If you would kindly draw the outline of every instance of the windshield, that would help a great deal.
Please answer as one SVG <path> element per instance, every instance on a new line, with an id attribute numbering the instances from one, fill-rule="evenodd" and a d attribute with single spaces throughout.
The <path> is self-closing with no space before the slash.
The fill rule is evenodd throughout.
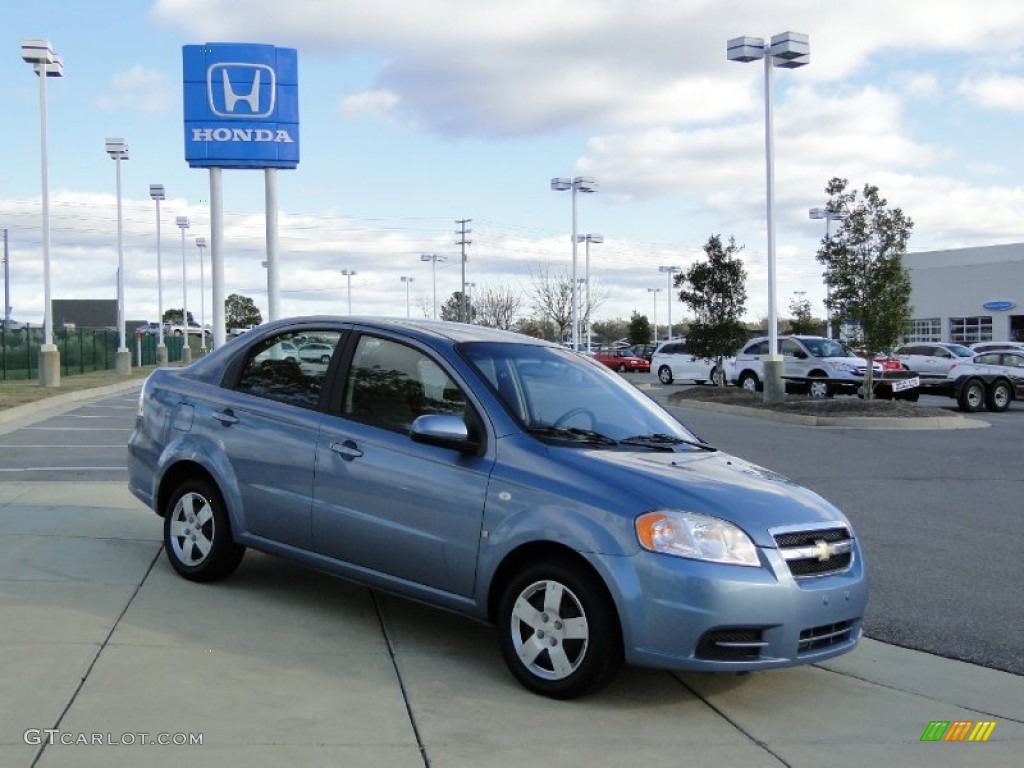
<path id="1" fill-rule="evenodd" d="M 820 358 L 851 357 L 855 356 L 851 350 L 841 343 L 830 339 L 801 339 L 802 342 L 813 356 Z"/>
<path id="2" fill-rule="evenodd" d="M 608 444 L 639 436 L 659 436 L 694 442 L 695 437 L 665 411 L 614 372 L 591 359 L 561 348 L 517 343 L 472 342 L 460 345 L 459 350 L 493 388 L 508 409 L 527 430 L 539 435 L 553 435 L 552 430 L 570 432 L 589 444 Z"/>

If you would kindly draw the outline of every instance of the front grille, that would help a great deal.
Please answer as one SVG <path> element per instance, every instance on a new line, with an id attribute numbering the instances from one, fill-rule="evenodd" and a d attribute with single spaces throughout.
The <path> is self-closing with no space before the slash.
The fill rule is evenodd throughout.
<path id="1" fill-rule="evenodd" d="M 697 657 L 702 659 L 726 661 L 740 661 L 755 660 L 760 657 L 761 649 L 768 644 L 762 640 L 763 628 L 727 628 L 710 630 L 702 635 L 697 645 L 696 652 Z"/>
<path id="2" fill-rule="evenodd" d="M 802 630 L 799 637 L 798 652 L 804 653 L 844 644 L 850 641 L 853 624 L 851 620 Z"/>
<path id="3" fill-rule="evenodd" d="M 817 577 L 840 572 L 849 568 L 852 563 L 853 553 L 853 540 L 848 527 L 834 527 L 832 528 L 781 532 L 773 534 L 775 541 L 793 576 L 797 578 Z"/>

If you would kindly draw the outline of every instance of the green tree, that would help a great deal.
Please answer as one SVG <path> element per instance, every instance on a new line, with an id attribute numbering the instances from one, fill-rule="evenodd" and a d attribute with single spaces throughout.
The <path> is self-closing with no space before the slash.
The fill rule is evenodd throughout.
<path id="1" fill-rule="evenodd" d="M 650 322 L 646 316 L 640 314 L 634 309 L 629 322 L 629 331 L 628 336 L 632 345 L 641 345 L 649 343 L 651 339 L 651 327 Z"/>
<path id="2" fill-rule="evenodd" d="M 848 180 L 835 177 L 825 186 L 828 195 L 827 210 L 846 211 L 848 215 L 837 232 L 819 248 L 816 258 L 825 268 L 824 278 L 829 289 L 827 304 L 832 315 L 850 330 L 847 340 L 863 349 L 869 361 L 879 352 L 887 352 L 899 343 L 909 326 L 912 313 L 910 301 L 911 280 L 902 260 L 907 248 L 914 222 L 898 208 L 891 208 L 875 186 L 865 184 L 860 194 L 848 188 Z M 870 398 L 873 386 L 872 367 L 866 367 L 865 396 Z"/>
<path id="3" fill-rule="evenodd" d="M 262 317 L 252 298 L 234 293 L 228 296 L 225 301 L 225 323 L 226 329 L 245 328 L 262 323 Z"/>
<path id="4" fill-rule="evenodd" d="M 177 325 L 182 325 L 182 320 L 183 308 L 172 309 L 174 308 L 165 310 L 161 321 L 166 324 Z M 194 321 L 193 313 L 189 310 L 188 315 L 188 320 L 190 323 Z"/>
<path id="5" fill-rule="evenodd" d="M 624 319 L 616 319 L 614 320 L 601 320 L 592 322 L 592 332 L 595 334 L 598 344 L 604 345 L 608 345 L 620 339 L 627 338 L 629 334 L 629 324 Z"/>
<path id="6" fill-rule="evenodd" d="M 789 304 L 789 309 L 792 316 L 789 323 L 791 333 L 798 335 L 811 335 L 819 330 L 820 322 L 812 316 L 811 302 L 805 296 L 803 291 L 796 291 Z"/>
<path id="7" fill-rule="evenodd" d="M 540 317 L 530 317 L 518 320 L 513 326 L 513 330 L 521 334 L 541 339 L 552 341 L 557 340 L 557 330 L 554 324 L 550 320 Z"/>
<path id="8" fill-rule="evenodd" d="M 687 332 L 687 347 L 695 357 L 714 360 L 718 371 L 723 371 L 723 358 L 735 354 L 747 338 L 745 327 L 740 318 L 744 313 L 746 298 L 746 272 L 738 255 L 744 246 L 737 246 L 734 238 L 730 237 L 728 245 L 724 247 L 719 235 L 712 235 L 703 247 L 708 260 L 695 263 L 674 277 L 674 285 L 678 290 L 678 299 L 693 310 L 694 316 Z M 721 385 L 726 383 L 723 375 L 715 383 Z"/>
<path id="9" fill-rule="evenodd" d="M 461 291 L 454 291 L 442 306 L 440 312 L 441 320 L 461 322 L 463 295 Z M 469 306 L 469 310 L 471 318 L 475 318 L 476 313 L 473 306 Z"/>

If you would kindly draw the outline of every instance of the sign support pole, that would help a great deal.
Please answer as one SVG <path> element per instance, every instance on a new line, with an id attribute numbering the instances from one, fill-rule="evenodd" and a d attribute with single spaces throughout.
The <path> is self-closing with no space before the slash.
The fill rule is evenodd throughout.
<path id="1" fill-rule="evenodd" d="M 225 323 L 225 289 L 223 239 L 223 195 L 222 168 L 212 166 L 209 170 L 210 193 L 211 255 L 213 347 L 218 348 L 226 342 Z"/>

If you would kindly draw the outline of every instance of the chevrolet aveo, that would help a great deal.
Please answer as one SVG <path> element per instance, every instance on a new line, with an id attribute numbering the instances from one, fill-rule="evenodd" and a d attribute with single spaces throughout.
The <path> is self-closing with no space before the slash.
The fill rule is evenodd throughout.
<path id="1" fill-rule="evenodd" d="M 163 518 L 163 544 L 172 567 L 187 580 L 214 581 L 231 575 L 249 547 L 494 624 L 504 659 L 517 681 L 533 692 L 566 700 L 607 685 L 622 663 L 673 670 L 736 671 L 773 669 L 825 660 L 853 649 L 860 637 L 868 589 L 864 559 L 849 521 L 830 502 L 778 475 L 716 450 L 610 369 L 564 348 L 525 336 L 453 323 L 333 317 L 280 320 L 250 331 L 186 368 L 160 368 L 145 381 L 129 446 L 130 490 Z M 283 354 L 282 349 L 313 343 L 329 348 L 326 364 Z"/>

